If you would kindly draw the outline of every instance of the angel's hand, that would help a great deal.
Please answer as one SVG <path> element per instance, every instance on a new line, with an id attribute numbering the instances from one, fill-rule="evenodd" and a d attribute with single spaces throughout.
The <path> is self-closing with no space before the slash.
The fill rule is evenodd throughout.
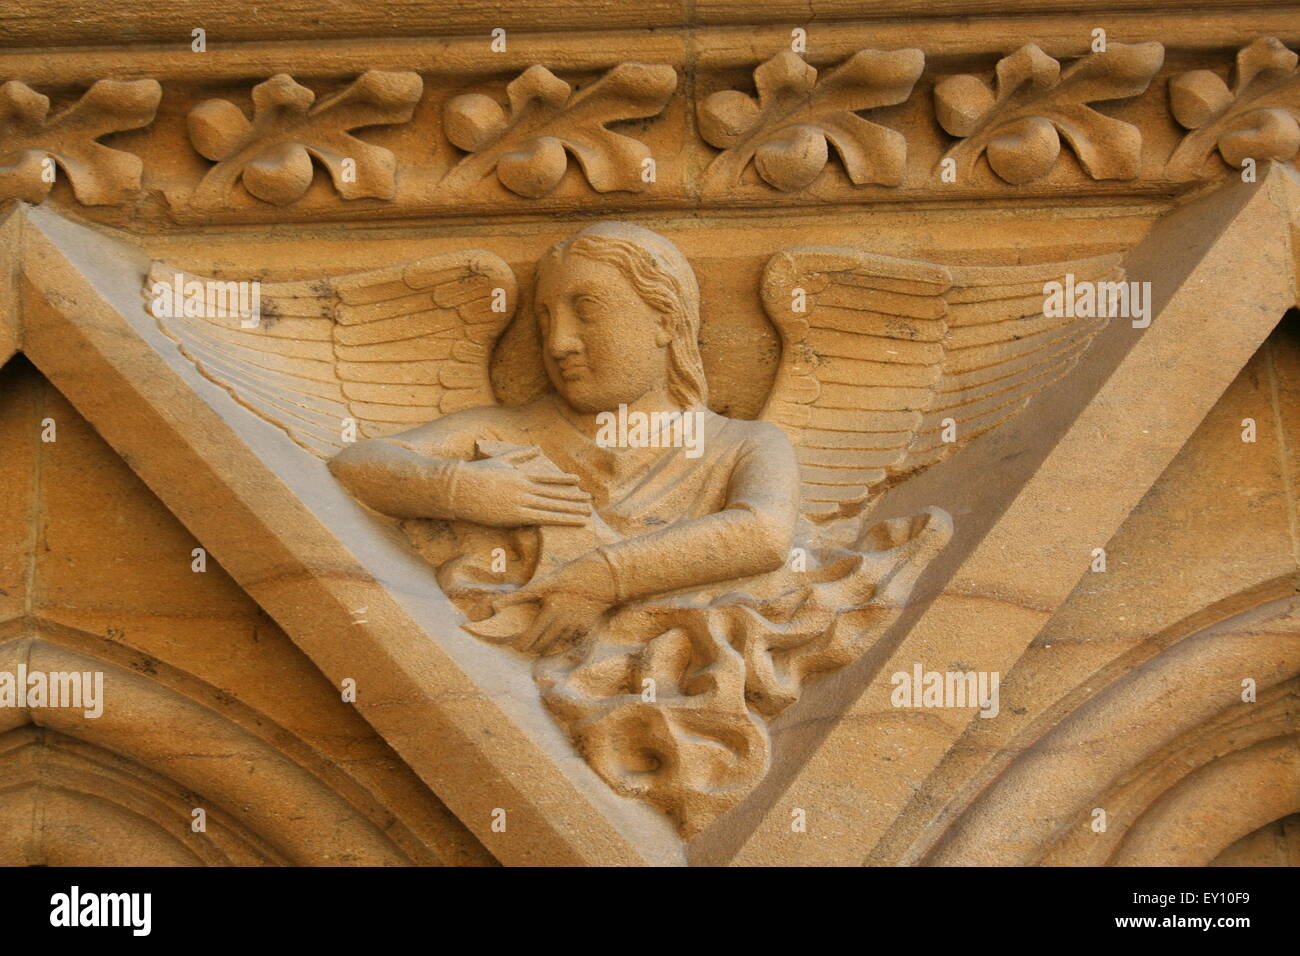
<path id="1" fill-rule="evenodd" d="M 590 554 L 570 562 L 497 600 L 494 607 L 498 611 L 513 605 L 536 602 L 539 606 L 539 611 L 531 626 L 515 643 L 516 648 L 525 652 L 544 654 L 553 653 L 586 635 L 617 601 L 616 585 L 608 565 L 600 555 Z"/>
<path id="2" fill-rule="evenodd" d="M 544 525 L 583 526 L 591 515 L 591 496 L 578 487 L 579 478 L 571 474 L 547 474 L 522 470 L 525 465 L 542 454 L 538 448 L 525 448 L 487 459 L 458 463 L 452 491 L 451 510 L 462 520 L 497 527 L 514 527 Z"/>

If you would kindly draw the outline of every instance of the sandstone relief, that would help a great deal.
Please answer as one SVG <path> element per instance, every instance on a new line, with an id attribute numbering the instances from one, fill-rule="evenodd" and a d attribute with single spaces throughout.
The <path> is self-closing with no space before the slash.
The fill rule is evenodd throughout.
<path id="1" fill-rule="evenodd" d="M 1142 134 L 1135 126 L 1103 115 L 1088 105 L 1093 102 L 1130 97 L 1143 93 L 1162 64 L 1165 52 L 1158 42 L 1135 45 L 1111 44 L 1105 53 L 1092 53 L 1062 72 L 1059 62 L 1031 43 L 997 63 L 995 93 L 973 75 L 947 76 L 935 86 L 936 114 L 947 133 L 963 138 L 945 156 L 956 161 L 958 175 L 971 176 L 974 161 L 984 152 L 993 171 L 1009 183 L 1020 185 L 1046 175 L 1056 162 L 1064 135 L 1087 174 L 1097 179 L 1124 179 L 1138 176 Z"/>
<path id="2" fill-rule="evenodd" d="M 1294 4 L 936 0 L 794 2 L 514 3 L 216 4 L 193 0 L 142 10 L 19 1 L 0 11 L 0 780 L 0 865 L 1043 866 L 1271 866 L 1300 863 L 1300 256 L 1300 24 Z"/>
<path id="3" fill-rule="evenodd" d="M 197 209 L 218 208 L 227 203 L 237 180 L 257 199 L 283 206 L 300 198 L 308 190 L 314 174 L 313 159 L 325 166 L 340 196 L 346 199 L 369 197 L 391 199 L 395 191 L 396 161 L 389 151 L 368 144 L 350 135 L 352 129 L 408 121 L 422 91 L 422 82 L 416 74 L 369 71 L 340 92 L 317 103 L 315 93 L 281 73 L 252 89 L 253 115 L 251 121 L 231 102 L 215 98 L 196 105 L 187 118 L 190 138 L 196 151 L 215 163 L 196 188 L 190 201 Z"/>
<path id="4" fill-rule="evenodd" d="M 1169 160 L 1169 169 L 1176 175 L 1193 177 L 1202 175 L 1208 158 L 1216 148 L 1225 162 L 1234 167 L 1242 167 L 1247 160 L 1293 160 L 1300 149 L 1300 76 L 1297 72 L 1297 55 L 1274 38 L 1261 38 L 1238 52 L 1232 90 L 1214 71 L 1198 70 L 1183 73 L 1170 80 L 1171 111 L 1178 122 L 1189 131 Z"/>
<path id="5" fill-rule="evenodd" d="M 621 64 L 579 93 L 540 64 L 532 66 L 506 87 L 511 113 L 483 94 L 464 94 L 450 101 L 444 119 L 447 138 L 467 155 L 450 170 L 439 187 L 452 192 L 463 192 L 494 170 L 503 186 L 522 197 L 535 198 L 551 192 L 566 172 L 568 154 L 575 157 L 592 188 L 598 192 L 643 190 L 652 179 L 645 176 L 652 153 L 643 143 L 605 128 L 606 123 L 652 116 L 661 111 L 677 85 L 676 72 L 668 65 Z"/>
<path id="6" fill-rule="evenodd" d="M 924 67 L 924 54 L 918 49 L 885 52 L 863 49 L 818 80 L 818 72 L 794 52 L 783 52 L 753 71 L 757 100 L 738 90 L 713 93 L 699 105 L 700 133 L 709 144 L 724 150 L 711 164 L 705 178 L 705 188 L 723 192 L 734 185 L 751 159 L 765 182 L 783 191 L 796 191 L 810 184 L 822 171 L 828 159 L 827 143 L 832 144 L 853 184 L 876 183 L 892 186 L 901 184 L 907 149 L 904 135 L 864 119 L 858 111 L 905 102 Z"/>
<path id="7" fill-rule="evenodd" d="M 0 147 L 0 189 L 31 202 L 43 199 L 54 180 L 36 167 L 47 152 L 66 169 L 79 202 L 92 206 L 124 205 L 154 187 L 168 196 L 169 216 L 186 223 L 217 216 L 235 221 L 264 219 L 262 208 L 300 205 L 320 167 L 333 185 L 333 198 L 307 203 L 300 215 L 337 215 L 348 202 L 382 199 L 407 213 L 467 211 L 504 198 L 559 201 L 571 157 L 592 195 L 608 195 L 612 209 L 628 202 L 750 204 L 769 192 L 854 201 L 944 196 L 952 185 L 994 196 L 1002 188 L 1126 181 L 1143 193 L 1179 190 L 1249 159 L 1288 161 L 1299 151 L 1295 54 L 1275 37 L 1261 37 L 1238 52 L 1233 91 L 1216 70 L 1202 69 L 1169 75 L 1167 101 L 1132 122 L 1107 113 L 1106 106 L 1148 98 L 1166 59 L 1161 42 L 1109 43 L 1064 65 L 1032 42 L 1001 58 L 984 74 L 934 72 L 922 48 L 863 49 L 819 72 L 802 53 L 786 50 L 752 68 L 752 89 L 729 87 L 693 93 L 694 122 L 682 129 L 686 111 L 670 108 L 686 95 L 675 64 L 624 61 L 577 87 L 541 62 L 486 91 L 442 96 L 450 80 L 409 70 L 372 70 L 337 79 L 322 96 L 282 71 L 245 90 L 252 114 L 227 98 L 199 100 L 187 113 L 186 145 L 211 163 L 197 182 L 95 142 L 107 133 L 150 125 L 162 93 L 157 80 L 99 81 L 73 106 L 48 119 L 42 97 L 19 79 L 6 83 L 10 137 Z M 369 143 L 366 134 L 382 127 L 414 123 L 421 132 L 399 151 Z M 1149 134 L 1163 131 L 1171 118 L 1188 132 L 1179 141 L 1152 147 Z M 1063 141 L 1077 158 L 1077 172 L 1059 163 Z M 924 79 L 931 87 L 930 103 L 914 91 Z M 483 189 L 488 178 L 497 179 L 505 194 Z M 438 108 L 420 110 L 432 93 Z M 1224 163 L 1206 162 L 1217 150 Z"/>
<path id="8" fill-rule="evenodd" d="M 533 672 L 544 701 L 600 775 L 620 794 L 642 798 L 667 812 L 688 837 L 740 800 L 766 772 L 771 756 L 765 721 L 799 699 L 806 677 L 855 660 L 895 620 L 917 577 L 951 537 L 951 517 L 939 507 L 873 525 L 861 518 L 877 487 L 901 481 L 1010 418 L 1077 361 L 1106 318 L 1043 315 L 1042 284 L 1069 274 L 1079 282 L 1123 283 L 1115 258 L 1013 268 L 954 268 L 833 248 L 791 248 L 774 257 L 763 274 L 762 301 L 782 337 L 782 363 L 759 422 L 711 413 L 699 346 L 701 307 L 695 272 L 673 243 L 636 224 L 602 222 L 553 246 L 539 264 L 532 296 L 550 392 L 521 407 L 495 405 L 488 369 L 491 351 L 513 311 L 516 285 L 509 266 L 488 252 L 467 252 L 320 282 L 264 285 L 254 321 L 207 299 L 225 285 L 155 264 L 144 295 L 154 304 L 172 281 L 205 297 L 197 309 L 151 309 L 192 362 L 251 410 L 281 427 L 307 450 L 330 457 L 330 470 L 360 501 L 399 520 L 477 636 L 537 658 Z"/>
<path id="9" fill-rule="evenodd" d="M 70 180 L 77 201 L 91 206 L 121 203 L 140 189 L 144 163 L 138 156 L 108 147 L 97 141 L 109 133 L 145 126 L 152 121 L 162 93 L 158 82 L 151 80 L 123 81 L 99 80 L 72 105 L 50 116 L 50 100 L 20 81 L 10 80 L 0 86 L 0 163 L 0 194 L 1 198 L 40 202 L 48 195 L 55 181 L 55 163 Z"/>

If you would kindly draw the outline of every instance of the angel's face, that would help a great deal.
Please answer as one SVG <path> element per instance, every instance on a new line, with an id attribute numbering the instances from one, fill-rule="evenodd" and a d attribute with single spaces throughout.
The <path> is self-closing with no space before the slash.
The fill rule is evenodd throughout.
<path id="1" fill-rule="evenodd" d="M 615 410 L 621 404 L 629 405 L 653 390 L 666 387 L 668 372 L 668 348 L 671 338 L 664 315 L 646 303 L 618 266 L 577 255 L 568 255 L 539 271 L 535 303 L 546 371 L 555 388 L 573 409 L 587 413 Z"/>

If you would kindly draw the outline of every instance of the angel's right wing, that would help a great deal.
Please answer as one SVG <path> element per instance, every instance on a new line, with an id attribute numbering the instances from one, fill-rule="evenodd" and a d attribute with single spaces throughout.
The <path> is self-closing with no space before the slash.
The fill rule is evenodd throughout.
<path id="1" fill-rule="evenodd" d="M 1119 282 L 1124 278 L 1115 256 L 1031 266 L 995 267 L 950 267 L 832 247 L 798 247 L 776 254 L 765 268 L 761 292 L 766 310 L 783 337 L 783 356 L 763 417 L 781 426 L 794 442 L 801 468 L 803 513 L 817 520 L 856 513 L 891 480 L 897 480 L 946 456 L 1019 412 L 1031 397 L 1067 371 L 1107 320 L 1044 315 L 1044 283 L 1072 274 L 1076 281 Z M 942 440 L 947 418 L 955 424 L 955 441 Z"/>
<path id="2" fill-rule="evenodd" d="M 297 443 L 320 457 L 330 457 L 349 440 L 349 423 L 355 423 L 355 438 L 374 437 L 410 428 L 455 410 L 496 403 L 487 372 L 493 346 L 512 316 L 516 300 L 516 279 L 507 264 L 494 254 L 478 251 L 457 251 L 379 270 L 302 282 L 262 283 L 256 287 L 260 314 L 255 324 L 230 303 L 238 295 L 246 310 L 252 297 L 236 283 L 186 274 L 154 262 L 144 291 L 159 325 L 205 376 L 225 388 L 238 402 L 285 431 Z M 179 285 L 185 291 L 160 307 L 156 303 Z"/>

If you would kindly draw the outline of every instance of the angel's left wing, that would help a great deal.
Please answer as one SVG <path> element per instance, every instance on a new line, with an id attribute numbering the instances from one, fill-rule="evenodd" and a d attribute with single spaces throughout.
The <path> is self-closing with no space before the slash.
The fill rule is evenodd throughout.
<path id="1" fill-rule="evenodd" d="M 832 247 L 798 247 L 776 254 L 766 267 L 761 290 L 765 308 L 783 338 L 783 356 L 763 417 L 781 426 L 795 444 L 800 463 L 804 514 L 816 520 L 857 513 L 889 483 L 937 461 L 1018 413 L 1034 395 L 1067 372 L 1107 319 L 1044 314 L 1046 281 L 1119 282 L 1124 278 L 1115 256 L 1032 266 L 998 267 L 950 267 Z M 951 418 L 953 435 L 945 436 L 945 422 Z"/>
<path id="2" fill-rule="evenodd" d="M 299 445 L 321 457 L 330 457 L 350 439 L 374 437 L 410 428 L 456 410 L 496 403 L 487 372 L 492 348 L 512 316 L 516 300 L 516 282 L 509 265 L 491 253 L 471 250 L 446 253 L 383 269 L 309 281 L 256 284 L 256 298 L 240 283 L 191 275 L 154 262 L 144 291 L 148 306 L 162 329 L 205 376 L 225 388 L 240 404 L 284 430 Z M 247 315 L 253 302 L 259 314 L 252 320 Z"/>

